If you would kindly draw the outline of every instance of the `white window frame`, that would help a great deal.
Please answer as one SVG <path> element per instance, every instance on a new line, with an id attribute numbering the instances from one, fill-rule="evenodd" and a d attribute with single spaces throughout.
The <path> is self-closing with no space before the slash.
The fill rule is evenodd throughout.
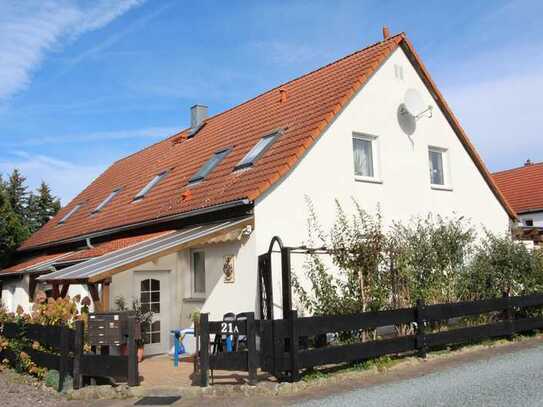
<path id="1" fill-rule="evenodd" d="M 365 133 L 357 132 L 353 132 L 351 140 L 351 163 L 354 158 L 353 143 L 353 139 L 357 139 L 367 141 L 371 143 L 372 156 L 373 172 L 373 176 L 366 176 L 356 175 L 353 162 L 352 166 L 352 171 L 353 171 L 355 180 L 360 182 L 377 183 L 381 184 L 383 182 L 381 178 L 380 163 L 380 157 L 379 140 L 378 136 Z"/>
<path id="2" fill-rule="evenodd" d="M 430 166 L 429 153 L 431 152 L 440 153 L 442 158 L 443 176 L 444 184 L 433 184 L 430 176 L 430 188 L 437 190 L 452 191 L 452 187 L 450 165 L 450 156 L 449 151 L 447 148 L 429 145 L 427 150 L 426 159 L 428 163 L 428 174 L 430 170 Z"/>
<path id="3" fill-rule="evenodd" d="M 206 255 L 205 250 L 201 249 L 191 249 L 190 252 L 190 288 L 191 298 L 206 298 L 207 294 L 207 288 L 206 290 L 207 282 L 207 278 L 205 281 L 204 292 L 195 292 L 195 276 L 194 271 L 195 273 L 194 262 L 194 253 L 202 253 L 204 257 L 204 276 L 206 277 Z"/>

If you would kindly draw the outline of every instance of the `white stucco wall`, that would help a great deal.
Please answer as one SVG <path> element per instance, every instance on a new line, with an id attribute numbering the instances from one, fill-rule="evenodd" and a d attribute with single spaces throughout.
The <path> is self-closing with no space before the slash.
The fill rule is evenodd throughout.
<path id="1" fill-rule="evenodd" d="M 405 221 L 416 215 L 424 216 L 430 213 L 445 215 L 459 214 L 469 218 L 474 226 L 484 226 L 493 232 L 506 232 L 509 222 L 508 215 L 492 192 L 402 50 L 398 49 L 358 93 L 293 170 L 255 203 L 255 225 L 257 254 L 266 251 L 272 235 L 279 235 L 286 245 L 299 245 L 307 238 L 307 225 L 308 211 L 304 197 L 309 195 L 325 229 L 333 223 L 336 213 L 334 199 L 338 198 L 348 211 L 351 206 L 351 197 L 356 198 L 363 208 L 374 213 L 379 204 L 385 226 L 396 220 Z M 362 182 L 355 180 L 353 165 L 352 138 L 353 132 L 377 136 L 378 158 L 377 166 L 381 183 Z M 415 133 L 410 137 L 403 132 L 397 121 L 397 110 L 408 88 L 418 89 L 426 105 L 433 105 L 433 117 L 419 119 Z M 448 149 L 449 169 L 451 190 L 436 190 L 431 188 L 429 177 L 428 146 Z M 394 72 L 394 65 L 403 66 L 404 80 L 396 79 Z"/>
<path id="2" fill-rule="evenodd" d="M 135 277 L 139 272 L 151 277 L 154 272 L 169 271 L 169 313 L 164 323 L 166 333 L 175 328 L 187 328 L 192 326 L 191 315 L 194 310 L 210 313 L 210 320 L 220 320 L 227 311 L 237 313 L 255 310 L 256 298 L 256 262 L 254 238 L 250 237 L 227 242 L 208 244 L 199 246 L 162 257 L 157 260 L 114 275 L 110 287 L 110 309 L 115 310 L 114 302 L 116 297 L 123 296 L 129 305 L 138 292 L 135 282 Z M 191 250 L 201 250 L 205 252 L 206 288 L 206 296 L 194 298 L 191 291 L 191 271 L 190 256 Z M 236 255 L 235 281 L 231 283 L 224 283 L 223 266 L 224 256 L 231 255 Z M 164 335 L 164 341 L 168 350 L 170 346 L 169 335 Z"/>
<path id="3" fill-rule="evenodd" d="M 524 214 L 520 214 L 519 217 L 523 226 L 527 225 L 525 223 L 526 220 L 532 220 L 533 222 L 533 226 L 536 227 L 543 227 L 543 212 L 534 212 L 532 213 Z"/>
<path id="4" fill-rule="evenodd" d="M 29 275 L 27 274 L 20 279 L 8 280 L 4 280 L 2 287 L 2 302 L 10 312 L 15 312 L 18 306 L 21 305 L 26 314 L 32 312 L 32 304 L 29 300 L 28 289 L 29 291 Z M 81 285 L 74 285 L 69 286 L 68 295 L 72 298 L 79 294 L 82 298 L 89 295 L 87 288 Z M 51 287 L 38 283 L 36 290 L 43 290 Z M 91 304 L 90 310 L 94 309 Z"/>

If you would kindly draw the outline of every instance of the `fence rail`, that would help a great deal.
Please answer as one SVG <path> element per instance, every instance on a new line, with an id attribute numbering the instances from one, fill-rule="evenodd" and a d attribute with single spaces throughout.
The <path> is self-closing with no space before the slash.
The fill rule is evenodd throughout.
<path id="1" fill-rule="evenodd" d="M 110 377 L 124 379 L 132 386 L 138 385 L 139 381 L 135 343 L 129 342 L 129 347 L 133 348 L 128 356 L 117 356 L 102 354 L 91 354 L 83 352 L 84 340 L 84 327 L 82 321 L 76 321 L 74 329 L 63 326 L 48 326 L 36 324 L 5 323 L 0 325 L 0 335 L 10 339 L 20 340 L 24 351 L 37 366 L 59 371 L 59 391 L 62 390 L 66 375 L 72 375 L 74 380 L 74 388 L 79 388 L 83 386 L 83 377 Z M 19 354 L 11 349 L 3 349 L 0 353 L 0 360 L 7 359 L 13 366 L 18 362 Z M 33 349 L 31 344 L 35 341 L 49 349 L 45 351 Z"/>
<path id="2" fill-rule="evenodd" d="M 543 315 L 528 317 L 517 312 L 520 318 L 514 318 L 515 311 L 543 306 L 543 293 L 525 296 L 507 297 L 478 301 L 428 305 L 419 300 L 416 307 L 385 311 L 370 312 L 348 315 L 322 316 L 298 318 L 297 312 L 293 311 L 283 319 L 254 321 L 252 313 L 246 321 L 231 322 L 235 335 L 246 335 L 249 342 L 255 343 L 258 336 L 260 344 L 258 352 L 254 343 L 250 349 L 236 352 L 210 353 L 210 336 L 224 338 L 224 321 L 208 321 L 208 314 L 202 314 L 199 329 L 200 351 L 199 357 L 201 385 L 208 386 L 208 369 L 237 370 L 249 372 L 251 383 L 255 381 L 258 366 L 281 380 L 297 381 L 300 377 L 300 369 L 369 359 L 383 356 L 417 351 L 419 355 L 424 357 L 428 349 L 438 347 L 478 341 L 489 338 L 508 337 L 520 332 L 543 329 Z M 308 347 L 308 337 L 318 337 L 331 333 L 368 331 L 382 326 L 413 326 L 413 334 L 364 342 Z M 472 316 L 496 312 L 496 322 L 475 326 L 456 328 L 440 332 L 427 332 L 431 324 L 449 325 L 452 319 Z"/>

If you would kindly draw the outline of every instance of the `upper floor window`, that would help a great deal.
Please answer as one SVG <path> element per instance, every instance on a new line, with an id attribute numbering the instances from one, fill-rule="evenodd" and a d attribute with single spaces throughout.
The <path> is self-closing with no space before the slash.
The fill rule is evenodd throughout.
<path id="1" fill-rule="evenodd" d="M 525 225 L 526 226 L 531 227 L 535 226 L 534 225 L 533 219 L 527 219 L 524 221 Z"/>
<path id="2" fill-rule="evenodd" d="M 361 180 L 375 181 L 378 180 L 377 167 L 377 137 L 355 133 L 352 140 L 354 171 L 356 179 Z"/>
<path id="3" fill-rule="evenodd" d="M 258 142 L 235 167 L 235 170 L 252 166 L 256 160 L 262 156 L 277 138 L 280 134 L 280 131 L 275 131 L 275 132 L 265 136 L 261 138 Z"/>
<path id="4" fill-rule="evenodd" d="M 429 147 L 428 152 L 429 164 L 429 168 L 430 182 L 433 187 L 442 188 L 446 188 L 450 183 L 447 172 L 448 165 L 447 158 L 448 158 L 446 149 L 435 147 Z"/>
<path id="5" fill-rule="evenodd" d="M 227 156 L 231 149 L 225 149 L 215 153 L 198 171 L 189 181 L 189 183 L 194 183 L 202 180 L 207 177 L 210 172 Z"/>
<path id="6" fill-rule="evenodd" d="M 73 215 L 82 207 L 82 204 L 77 204 L 77 205 L 73 207 L 70 211 L 66 213 L 62 219 L 57 223 L 59 224 L 63 224 Z"/>
<path id="7" fill-rule="evenodd" d="M 119 188 L 112 191 L 96 208 L 91 212 L 94 214 L 99 212 L 113 200 L 113 198 L 122 190 Z"/>
<path id="8" fill-rule="evenodd" d="M 139 200 L 145 197 L 146 194 L 154 187 L 166 176 L 167 172 L 168 171 L 163 171 L 155 176 L 144 188 L 140 190 L 136 196 L 134 197 L 134 201 Z"/>

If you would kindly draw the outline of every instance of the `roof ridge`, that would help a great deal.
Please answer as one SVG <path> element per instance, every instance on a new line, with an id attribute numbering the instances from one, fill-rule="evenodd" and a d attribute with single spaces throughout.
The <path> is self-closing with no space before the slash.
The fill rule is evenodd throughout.
<path id="1" fill-rule="evenodd" d="M 533 162 L 529 165 L 525 165 L 525 164 L 521 166 L 515 167 L 509 169 L 497 171 L 492 173 L 492 175 L 496 175 L 523 169 L 532 167 L 537 166 L 543 166 L 543 161 L 539 162 Z"/>
<path id="2" fill-rule="evenodd" d="M 244 105 L 245 105 L 265 95 L 290 84 L 303 78 L 327 68 L 355 55 L 366 51 L 372 48 L 383 44 L 387 42 L 397 41 L 405 38 L 405 32 L 400 32 L 384 40 L 373 43 L 361 49 L 356 50 L 340 58 L 320 67 L 314 69 L 262 92 L 246 100 L 227 109 L 208 117 L 205 122 L 208 122 Z M 161 143 L 166 142 L 170 139 L 177 137 L 191 128 L 187 127 L 174 134 L 147 146 L 141 149 L 123 157 L 114 162 L 114 164 L 125 160 L 133 156 L 149 149 Z"/>

